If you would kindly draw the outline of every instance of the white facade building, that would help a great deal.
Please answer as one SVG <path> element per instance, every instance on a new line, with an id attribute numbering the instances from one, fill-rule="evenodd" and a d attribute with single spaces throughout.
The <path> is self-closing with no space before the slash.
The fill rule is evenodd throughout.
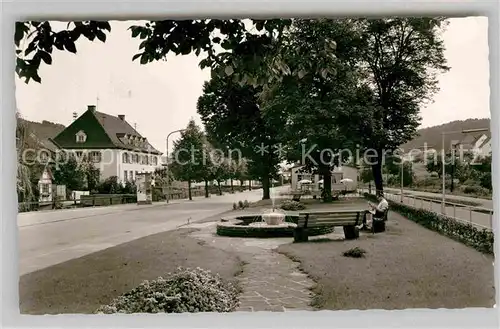
<path id="1" fill-rule="evenodd" d="M 95 106 L 90 105 L 85 112 L 53 139 L 54 143 L 60 148 L 75 154 L 78 162 L 82 163 L 85 158 L 89 158 L 100 172 L 100 179 L 104 180 L 115 175 L 120 182 L 134 181 L 138 173 L 153 173 L 157 168 L 161 168 L 161 153 L 157 150 L 138 132 L 126 121 L 124 115 L 114 116 L 96 111 Z"/>

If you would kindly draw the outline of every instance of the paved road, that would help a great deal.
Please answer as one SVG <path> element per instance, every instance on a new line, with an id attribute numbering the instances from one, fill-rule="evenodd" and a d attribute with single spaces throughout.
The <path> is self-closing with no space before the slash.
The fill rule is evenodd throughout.
<path id="1" fill-rule="evenodd" d="M 233 202 L 246 199 L 250 202 L 261 200 L 262 190 L 255 190 L 221 196 L 213 196 L 208 199 L 202 198 L 196 198 L 192 201 L 184 200 L 176 200 L 168 205 L 164 203 L 141 206 L 135 204 L 97 208 L 90 208 L 50 211 L 23 213 L 19 214 L 18 219 L 20 252 L 19 271 L 21 275 L 126 242 L 156 233 L 175 229 L 190 222 L 198 221 L 231 210 Z"/>

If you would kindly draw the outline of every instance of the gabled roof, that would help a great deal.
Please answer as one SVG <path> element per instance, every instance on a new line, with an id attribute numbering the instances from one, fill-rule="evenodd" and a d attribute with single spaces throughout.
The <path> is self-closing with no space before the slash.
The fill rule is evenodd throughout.
<path id="1" fill-rule="evenodd" d="M 486 136 L 482 144 L 477 147 L 481 147 L 485 145 L 491 138 L 489 134 L 483 133 L 479 133 L 477 134 L 469 134 L 464 137 L 461 141 L 460 144 L 465 148 L 467 148 L 472 149 L 479 140 L 481 137 Z"/>
<path id="2" fill-rule="evenodd" d="M 130 144 L 126 144 L 123 137 L 126 135 L 136 136 L 140 138 L 145 138 L 137 131 L 126 121 L 114 116 L 101 112 L 95 111 L 94 115 L 98 120 L 101 124 L 112 141 L 115 145 L 121 148 L 128 149 L 137 149 L 138 147 Z M 161 154 L 161 152 L 157 150 L 146 140 L 145 146 L 140 148 L 145 151 Z"/>
<path id="3" fill-rule="evenodd" d="M 125 149 L 156 154 L 162 154 L 157 150 L 147 141 L 141 146 L 137 146 L 133 144 L 126 143 L 125 135 L 144 140 L 146 139 L 131 126 L 124 119 L 97 111 L 92 108 L 90 108 L 85 112 L 63 131 L 54 138 L 55 142 L 65 149 L 87 149 L 114 148 Z M 84 143 L 77 143 L 75 135 L 80 131 L 86 132 L 87 138 Z"/>
<path id="4" fill-rule="evenodd" d="M 487 136 L 484 140 L 478 147 L 480 148 L 484 146 L 489 142 L 491 141 L 491 137 L 489 136 Z"/>

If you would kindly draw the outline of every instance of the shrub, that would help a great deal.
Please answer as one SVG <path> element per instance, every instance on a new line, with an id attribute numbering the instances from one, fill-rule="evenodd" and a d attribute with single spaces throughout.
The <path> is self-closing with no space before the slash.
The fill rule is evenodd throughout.
<path id="1" fill-rule="evenodd" d="M 122 189 L 122 185 L 118 182 L 118 177 L 116 176 L 111 176 L 105 180 L 97 186 L 97 189 L 100 194 L 116 194 L 120 193 Z"/>
<path id="2" fill-rule="evenodd" d="M 139 286 L 112 301 L 110 304 L 102 306 L 95 313 L 107 314 L 118 313 L 162 313 L 203 312 L 230 312 L 236 309 L 238 305 L 238 288 L 232 284 L 221 279 L 219 275 L 214 275 L 209 271 L 198 268 L 194 269 L 185 269 L 179 268 L 177 272 L 170 274 L 165 278 L 160 277 L 155 280 L 142 282 Z"/>
<path id="3" fill-rule="evenodd" d="M 121 188 L 121 193 L 124 194 L 136 194 L 137 192 L 137 187 L 134 182 L 126 181 L 125 185 L 122 187 Z M 154 193 L 154 188 L 153 190 L 153 195 Z"/>
<path id="4" fill-rule="evenodd" d="M 481 252 L 493 254 L 494 236 L 493 232 L 487 229 L 480 229 L 470 224 L 461 222 L 449 217 L 430 211 L 423 209 L 418 209 L 408 205 L 402 204 L 398 202 L 388 201 L 390 205 L 390 209 L 399 213 L 403 216 L 427 228 L 472 247 Z M 371 201 L 376 197 L 365 192 L 364 197 Z"/>
<path id="5" fill-rule="evenodd" d="M 238 208 L 238 206 L 236 202 L 234 203 L 233 204 L 233 210 L 237 210 Z"/>
<path id="6" fill-rule="evenodd" d="M 297 201 L 289 200 L 285 200 L 280 206 L 281 209 L 289 211 L 294 211 L 301 210 L 305 209 L 305 206 L 301 203 Z"/>
<path id="7" fill-rule="evenodd" d="M 244 205 L 242 201 L 240 200 L 238 203 L 238 205 L 239 209 L 243 209 L 244 207 Z"/>
<path id="8" fill-rule="evenodd" d="M 468 194 L 483 195 L 487 195 L 489 192 L 489 190 L 480 186 L 462 186 L 461 189 L 463 193 Z"/>
<path id="9" fill-rule="evenodd" d="M 355 247 L 348 250 L 343 253 L 343 256 L 348 257 L 357 258 L 361 258 L 365 256 L 366 251 L 364 249 L 357 247 Z"/>
<path id="10" fill-rule="evenodd" d="M 244 200 L 243 204 L 243 208 L 248 208 L 249 206 L 249 202 L 246 200 Z"/>
<path id="11" fill-rule="evenodd" d="M 480 183 L 481 187 L 488 191 L 492 191 L 492 181 L 491 172 L 489 172 L 483 174 L 480 179 Z"/>

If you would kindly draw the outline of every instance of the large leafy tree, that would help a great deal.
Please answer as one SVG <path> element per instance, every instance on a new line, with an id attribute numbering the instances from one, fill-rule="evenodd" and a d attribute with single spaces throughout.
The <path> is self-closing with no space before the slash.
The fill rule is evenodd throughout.
<path id="1" fill-rule="evenodd" d="M 256 19 L 241 20 L 237 19 L 203 19 L 199 20 L 172 20 L 150 21 L 130 27 L 131 37 L 142 40 L 136 55 L 131 56 L 132 60 L 139 60 L 142 65 L 155 61 L 166 60 L 167 54 L 185 55 L 193 53 L 200 57 L 200 68 L 210 68 L 215 72 L 235 73 L 233 77 L 254 85 L 264 85 L 271 79 L 279 79 L 285 74 L 297 74 L 297 72 L 290 72 L 278 55 L 286 49 L 278 47 L 280 39 L 287 27 L 291 24 L 291 20 L 283 19 L 260 20 Z M 32 80 L 40 82 L 41 78 L 38 74 L 41 63 L 51 65 L 53 49 L 77 53 L 75 42 L 82 36 L 92 41 L 97 39 L 105 43 L 107 33 L 111 31 L 109 22 L 95 21 L 69 22 L 65 28 L 56 31 L 49 21 L 16 22 L 14 39 L 16 44 L 17 63 L 16 72 L 20 78 L 24 78 L 26 83 Z M 242 55 L 247 57 L 241 62 Z"/>
<path id="2" fill-rule="evenodd" d="M 92 41 L 96 39 L 105 42 L 106 40 L 106 32 L 112 31 L 109 22 L 88 21 L 78 22 L 69 22 L 65 29 L 55 30 L 51 24 L 47 21 L 40 22 L 34 21 L 27 22 L 16 22 L 14 39 L 16 47 L 16 72 L 27 84 L 32 80 L 41 83 L 41 78 L 38 73 L 40 67 L 44 62 L 47 66 L 52 64 L 52 55 L 54 48 L 61 51 L 78 52 L 74 43 L 82 37 Z"/>
<path id="3" fill-rule="evenodd" d="M 247 170 L 251 177 L 261 180 L 263 187 L 263 199 L 270 199 L 270 179 L 276 175 L 279 161 L 279 157 L 275 151 L 274 146 L 278 144 L 278 130 L 281 125 L 269 121 L 264 118 L 258 104 L 257 90 L 251 86 L 238 84 L 217 75 L 204 85 L 203 95 L 199 98 L 197 107 L 210 140 L 217 141 L 217 145 L 227 151 L 229 157 L 236 161 L 241 161 L 244 157 L 247 161 Z"/>
<path id="4" fill-rule="evenodd" d="M 396 17 L 380 19 L 350 19 L 342 20 L 343 24 L 358 35 L 358 45 L 355 49 L 353 65 L 364 70 L 366 80 L 369 84 L 373 97 L 373 110 L 367 118 L 370 122 L 364 130 L 362 144 L 365 148 L 375 150 L 377 157 L 376 161 L 372 161 L 373 176 L 378 194 L 383 192 L 382 168 L 385 152 L 390 152 L 414 137 L 420 122 L 419 111 L 421 106 L 430 100 L 438 89 L 437 74 L 448 69 L 444 55 L 444 46 L 441 34 L 446 24 L 445 18 L 440 17 Z"/>
<path id="5" fill-rule="evenodd" d="M 60 157 L 65 160 L 59 162 L 57 168 L 53 169 L 54 183 L 58 185 L 66 185 L 67 190 L 71 191 L 78 190 L 85 190 L 86 186 L 86 173 L 82 165 L 78 160 L 74 154 L 68 152 Z"/>
<path id="6" fill-rule="evenodd" d="M 143 64 L 166 59 L 168 54 L 185 55 L 193 53 L 201 58 L 199 64 L 201 68 L 210 68 L 215 75 L 229 75 L 233 81 L 257 87 L 262 87 L 261 92 L 267 90 L 270 84 L 281 80 L 286 76 L 300 76 L 314 67 L 310 64 L 298 69 L 290 69 L 283 55 L 290 50 L 282 41 L 293 21 L 289 19 L 249 19 L 245 20 L 235 19 L 200 19 L 198 20 L 172 20 L 150 21 L 130 27 L 131 37 L 141 40 L 137 54 L 131 56 L 132 60 L 138 60 Z M 49 21 L 39 22 L 16 22 L 15 37 L 17 60 L 16 73 L 27 83 L 31 80 L 42 82 L 38 72 L 42 62 L 48 65 L 52 64 L 52 54 L 54 47 L 62 51 L 77 52 L 75 42 L 82 36 L 92 41 L 97 39 L 105 43 L 107 32 L 111 31 L 110 23 L 95 21 L 70 22 L 65 29 L 54 31 Z"/>
<path id="7" fill-rule="evenodd" d="M 288 48 L 293 50 L 287 54 L 287 61 L 293 69 L 301 72 L 299 77 L 290 76 L 277 83 L 266 99 L 264 107 L 266 118 L 284 118 L 284 126 L 279 130 L 281 142 L 286 146 L 288 161 L 299 162 L 304 165 L 306 170 L 318 173 L 324 179 L 324 201 L 332 201 L 331 186 L 331 170 L 342 162 L 346 162 L 352 153 L 363 130 L 364 114 L 371 102 L 366 88 L 361 83 L 360 73 L 352 68 L 347 61 L 351 59 L 350 53 L 353 46 L 353 37 L 345 32 L 342 25 L 333 20 L 296 20 L 286 41 Z"/>
<path id="8" fill-rule="evenodd" d="M 173 162 L 169 166 L 177 179 L 188 182 L 188 188 L 189 200 L 192 200 L 191 186 L 193 182 L 203 181 L 205 177 L 205 171 L 207 155 L 204 152 L 205 136 L 202 130 L 196 124 L 194 120 L 190 120 L 185 130 L 181 132 L 181 136 L 178 140 L 174 141 Z"/>

